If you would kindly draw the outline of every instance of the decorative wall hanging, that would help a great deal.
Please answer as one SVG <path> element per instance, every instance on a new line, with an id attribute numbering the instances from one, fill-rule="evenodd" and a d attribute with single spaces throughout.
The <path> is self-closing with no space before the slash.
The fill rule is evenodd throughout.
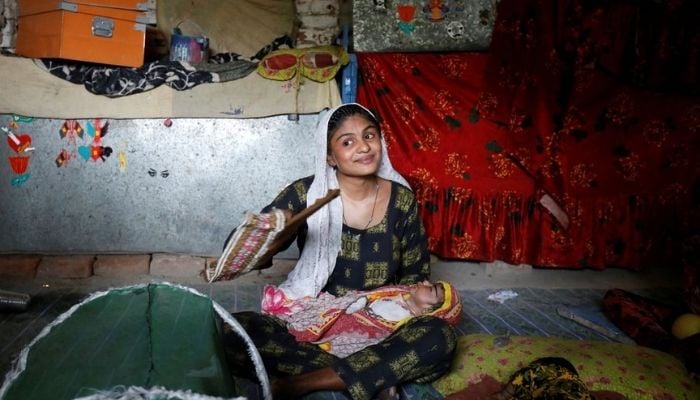
<path id="1" fill-rule="evenodd" d="M 403 52 L 470 51 L 485 50 L 489 47 L 496 14 L 496 6 L 500 0 L 472 0 L 467 2 L 455 0 L 397 0 L 391 4 L 395 6 L 396 12 L 378 12 L 376 2 L 358 1 L 353 3 L 353 30 L 354 52 Z"/>
<path id="2" fill-rule="evenodd" d="M 118 157 L 119 168 L 122 173 L 126 172 L 127 166 L 127 158 L 126 151 L 121 149 L 118 153 L 117 157 Z M 125 141 L 122 148 L 125 149 L 127 148 L 127 144 Z"/>
<path id="3" fill-rule="evenodd" d="M 91 150 L 89 146 L 82 146 L 78 147 L 78 154 L 86 161 L 88 161 L 91 157 Z"/>
<path id="4" fill-rule="evenodd" d="M 18 153 L 28 151 L 29 151 L 31 143 L 31 137 L 26 134 L 21 134 L 17 136 L 13 135 L 8 137 L 8 143 L 14 152 Z"/>
<path id="5" fill-rule="evenodd" d="M 61 138 L 68 138 L 69 143 L 75 144 L 76 136 L 82 138 L 84 134 L 83 129 L 78 121 L 73 119 L 68 119 L 70 120 L 65 120 L 60 129 L 59 132 Z"/>
<path id="6" fill-rule="evenodd" d="M 95 162 L 99 160 L 105 161 L 112 154 L 113 150 L 111 147 L 102 145 L 102 140 L 107 133 L 108 132 L 109 122 L 102 123 L 101 119 L 97 118 L 87 123 L 86 128 L 87 133 L 93 139 L 89 145 L 82 145 L 77 148 L 78 155 L 86 161 L 91 160 Z M 68 120 L 63 124 L 62 133 L 64 128 L 66 128 L 68 132 L 74 132 L 73 139 L 75 135 L 82 137 L 82 134 L 78 134 L 78 132 L 82 132 L 80 125 L 76 120 Z"/>
<path id="7" fill-rule="evenodd" d="M 107 122 L 101 125 L 101 121 L 98 117 L 91 122 L 88 122 L 87 129 L 88 135 L 93 138 L 93 145 L 100 145 L 103 137 L 107 134 L 109 123 Z"/>
<path id="8" fill-rule="evenodd" d="M 14 173 L 20 175 L 25 173 L 28 167 L 29 163 L 30 157 L 26 156 L 9 156 L 8 159 L 10 163 L 12 169 Z"/>
<path id="9" fill-rule="evenodd" d="M 67 165 L 67 164 L 72 158 L 73 157 L 69 151 L 64 148 L 62 149 L 61 149 L 55 160 L 55 163 L 58 168 L 62 167 Z"/>
<path id="10" fill-rule="evenodd" d="M 449 37 L 453 39 L 461 39 L 464 37 L 464 33 L 465 29 L 463 24 L 459 21 L 451 21 L 447 26 L 447 32 Z"/>
<path id="11" fill-rule="evenodd" d="M 11 186 L 20 186 L 26 182 L 29 178 L 30 174 L 26 172 L 28 168 L 30 160 L 30 156 L 24 154 L 31 152 L 35 148 L 31 147 L 32 139 L 27 133 L 16 135 L 9 129 L 5 127 L 0 127 L 0 128 L 7 136 L 7 142 L 9 146 L 17 155 L 7 157 L 12 170 L 16 176 L 11 179 Z"/>
<path id="12" fill-rule="evenodd" d="M 443 2 L 442 0 L 429 0 L 423 8 L 423 12 L 427 15 L 428 20 L 432 22 L 439 22 L 445 20 L 445 14 L 449 9 Z"/>
<path id="13" fill-rule="evenodd" d="M 33 117 L 29 117 L 17 115 L 13 115 L 13 121 L 18 122 L 28 123 L 33 121 L 34 119 Z"/>
<path id="14" fill-rule="evenodd" d="M 112 154 L 113 151 L 111 147 L 105 146 L 90 146 L 90 157 L 93 161 L 97 161 L 99 158 L 103 161 Z"/>
<path id="15" fill-rule="evenodd" d="M 409 34 L 413 32 L 415 28 L 414 20 L 416 12 L 416 6 L 409 4 L 398 4 L 397 7 L 397 13 L 399 21 L 398 24 L 400 30 L 405 33 Z"/>
<path id="16" fill-rule="evenodd" d="M 16 187 L 22 185 L 29 179 L 31 175 L 30 173 L 25 173 L 27 174 L 20 175 L 11 179 L 11 185 Z"/>
<path id="17" fill-rule="evenodd" d="M 119 163 L 119 167 L 121 172 L 125 172 L 126 170 L 127 164 L 126 153 L 122 151 L 118 154 Z"/>
<path id="18" fill-rule="evenodd" d="M 68 149 L 62 148 L 56 158 L 55 163 L 58 168 L 66 166 L 70 160 L 76 157 L 76 138 L 83 138 L 84 134 L 84 131 L 80 123 L 74 119 L 66 119 L 61 125 L 58 132 L 61 139 L 67 139 L 68 145 Z"/>
<path id="19" fill-rule="evenodd" d="M 373 0 L 375 10 L 381 12 L 386 12 L 387 10 L 386 0 Z"/>
<path id="20" fill-rule="evenodd" d="M 16 153 L 20 153 L 33 150 L 31 146 L 31 138 L 28 134 L 24 133 L 19 135 L 15 135 L 11 130 L 5 127 L 0 127 L 7 136 L 7 140 L 8 144 L 12 150 Z"/>

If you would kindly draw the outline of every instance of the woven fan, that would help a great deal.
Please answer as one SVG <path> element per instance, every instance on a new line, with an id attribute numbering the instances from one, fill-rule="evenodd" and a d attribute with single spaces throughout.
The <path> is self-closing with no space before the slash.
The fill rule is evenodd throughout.
<path id="1" fill-rule="evenodd" d="M 239 275 L 264 266 L 297 231 L 299 227 L 307 218 L 340 194 L 338 189 L 328 190 L 327 195 L 316 200 L 313 205 L 307 207 L 286 221 L 282 210 L 274 209 L 268 213 L 257 214 L 253 213 L 247 213 L 245 219 L 236 229 L 234 236 L 229 240 L 217 262 L 209 266 L 205 270 L 206 279 L 209 283 L 219 280 L 231 280 Z"/>

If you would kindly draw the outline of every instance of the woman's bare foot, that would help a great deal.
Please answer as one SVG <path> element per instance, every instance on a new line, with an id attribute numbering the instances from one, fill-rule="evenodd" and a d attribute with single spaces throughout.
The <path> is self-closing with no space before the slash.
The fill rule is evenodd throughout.
<path id="1" fill-rule="evenodd" d="M 303 374 L 281 379 L 276 379 L 271 382 L 271 389 L 274 399 L 294 399 L 299 398 L 308 393 L 320 390 L 346 390 L 345 384 L 342 380 L 332 368 L 327 367 L 318 370 Z"/>

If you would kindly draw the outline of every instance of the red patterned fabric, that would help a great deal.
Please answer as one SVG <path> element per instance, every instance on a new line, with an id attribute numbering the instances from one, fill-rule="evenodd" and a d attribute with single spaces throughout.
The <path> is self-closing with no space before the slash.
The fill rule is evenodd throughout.
<path id="1" fill-rule="evenodd" d="M 671 327 L 674 320 L 680 313 L 670 307 L 621 289 L 612 289 L 606 292 L 603 300 L 602 309 L 606 317 L 616 325 L 638 344 L 644 346 L 664 351 L 670 350 L 674 340 L 671 333 Z"/>
<path id="2" fill-rule="evenodd" d="M 568 268 L 619 266 L 634 269 L 678 255 L 682 237 L 700 224 L 697 210 L 700 197 L 700 164 L 695 158 L 700 149 L 700 111 L 698 53 L 700 39 L 698 2 L 678 0 L 657 5 L 573 0 L 501 0 L 489 53 L 417 54 L 358 54 L 361 77 L 357 99 L 379 115 L 394 165 L 414 186 L 433 253 L 446 258 L 493 260 Z M 555 199 L 567 214 L 571 224 L 565 229 L 537 202 L 545 192 Z M 639 21 L 656 21 L 657 38 Z M 650 49 L 663 50 L 663 57 L 651 57 Z"/>

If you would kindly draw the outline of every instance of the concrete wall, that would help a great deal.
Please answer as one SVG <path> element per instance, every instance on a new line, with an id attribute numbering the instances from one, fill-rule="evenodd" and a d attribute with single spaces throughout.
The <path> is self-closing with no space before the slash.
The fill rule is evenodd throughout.
<path id="1" fill-rule="evenodd" d="M 5 141 L 5 133 L 0 149 L 3 160 L 0 166 L 0 253 L 82 254 L 143 253 L 163 252 L 218 256 L 229 231 L 238 224 L 246 210 L 256 211 L 273 199 L 279 190 L 294 179 L 311 174 L 313 162 L 310 147 L 318 115 L 309 115 L 292 122 L 285 116 L 256 119 L 177 119 L 167 128 L 162 120 L 109 120 L 108 132 L 102 139 L 102 145 L 111 147 L 114 152 L 105 160 L 85 160 L 80 153 L 81 146 L 89 146 L 93 140 L 87 133 L 71 142 L 69 137 L 62 138 L 59 132 L 64 120 L 36 119 L 30 122 L 16 122 L 15 135 L 30 135 L 35 150 L 24 154 L 30 156 L 26 182 L 14 186 L 12 182 L 21 176 L 11 168 L 8 157 L 17 155 Z M 73 157 L 61 167 L 57 167 L 55 160 L 63 148 Z M 13 123 L 12 116 L 0 115 L 0 126 L 7 127 Z M 92 120 L 78 120 L 84 130 Z M 294 249 L 286 255 L 295 256 Z"/>

